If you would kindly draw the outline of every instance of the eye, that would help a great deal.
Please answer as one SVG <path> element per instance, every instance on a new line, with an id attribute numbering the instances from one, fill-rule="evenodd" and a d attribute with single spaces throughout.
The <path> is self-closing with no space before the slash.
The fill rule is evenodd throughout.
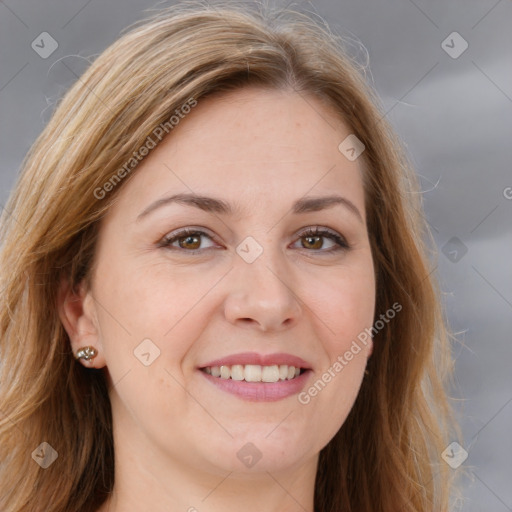
<path id="1" fill-rule="evenodd" d="M 316 228 L 309 228 L 301 233 L 299 240 L 303 240 L 302 248 L 315 250 L 313 251 L 317 252 L 330 253 L 349 249 L 350 247 L 344 237 L 333 231 L 323 228 L 314 227 Z M 324 246 L 324 240 L 326 238 L 330 239 L 335 244 L 330 248 L 326 249 L 322 249 Z"/>
<path id="2" fill-rule="evenodd" d="M 174 233 L 172 233 L 165 237 L 159 244 L 159 246 L 178 250 L 182 249 L 185 251 L 193 254 L 200 251 L 214 247 L 213 245 L 208 247 L 201 247 L 202 237 L 206 237 L 212 242 L 212 237 L 204 231 L 187 228 Z M 177 242 L 178 246 L 175 245 Z"/>

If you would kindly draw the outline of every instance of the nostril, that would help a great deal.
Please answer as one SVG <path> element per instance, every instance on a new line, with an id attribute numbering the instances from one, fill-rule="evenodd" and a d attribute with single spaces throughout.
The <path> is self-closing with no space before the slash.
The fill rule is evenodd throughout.
<path id="1" fill-rule="evenodd" d="M 254 319 L 250 318 L 243 318 L 239 319 L 241 323 L 251 325 L 249 324 L 257 323 Z"/>

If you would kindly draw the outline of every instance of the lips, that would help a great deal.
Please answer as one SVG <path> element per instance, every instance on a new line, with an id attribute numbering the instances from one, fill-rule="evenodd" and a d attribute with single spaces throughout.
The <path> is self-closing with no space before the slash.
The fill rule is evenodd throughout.
<path id="1" fill-rule="evenodd" d="M 311 369 L 311 366 L 308 362 L 301 358 L 287 353 L 278 353 L 265 355 L 253 352 L 244 352 L 246 353 L 233 354 L 219 359 L 213 360 L 199 366 L 199 369 L 203 369 L 208 367 L 242 365 L 254 365 L 265 366 L 284 365 L 293 366 L 305 370 Z"/>
<path id="2" fill-rule="evenodd" d="M 274 401 L 283 399 L 299 393 L 303 389 L 313 372 L 310 364 L 300 357 L 285 353 L 278 353 L 265 355 L 247 352 L 233 355 L 210 361 L 198 367 L 199 373 L 211 384 L 222 391 L 226 392 L 246 401 Z"/>

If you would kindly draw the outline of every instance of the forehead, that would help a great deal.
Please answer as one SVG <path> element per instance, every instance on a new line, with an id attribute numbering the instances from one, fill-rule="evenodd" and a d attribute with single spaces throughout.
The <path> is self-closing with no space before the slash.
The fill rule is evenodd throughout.
<path id="1" fill-rule="evenodd" d="M 239 213 L 244 214 L 281 202 L 291 202 L 303 196 L 340 192 L 364 211 L 364 196 L 360 159 L 351 162 L 337 149 L 341 142 L 351 133 L 349 128 L 335 113 L 314 97 L 289 91 L 247 88 L 198 100 L 198 104 L 178 122 L 172 131 L 141 163 L 121 194 L 120 202 L 140 210 L 148 202 L 170 194 L 191 192 L 219 197 L 236 205 Z"/>

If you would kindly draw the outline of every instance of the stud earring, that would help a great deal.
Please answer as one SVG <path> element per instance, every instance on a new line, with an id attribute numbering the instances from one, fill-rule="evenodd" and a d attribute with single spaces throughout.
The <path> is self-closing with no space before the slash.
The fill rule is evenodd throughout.
<path id="1" fill-rule="evenodd" d="M 91 346 L 87 346 L 85 347 L 80 348 L 74 356 L 76 360 L 78 360 L 82 359 L 88 361 L 93 359 L 98 353 L 96 349 Z"/>

